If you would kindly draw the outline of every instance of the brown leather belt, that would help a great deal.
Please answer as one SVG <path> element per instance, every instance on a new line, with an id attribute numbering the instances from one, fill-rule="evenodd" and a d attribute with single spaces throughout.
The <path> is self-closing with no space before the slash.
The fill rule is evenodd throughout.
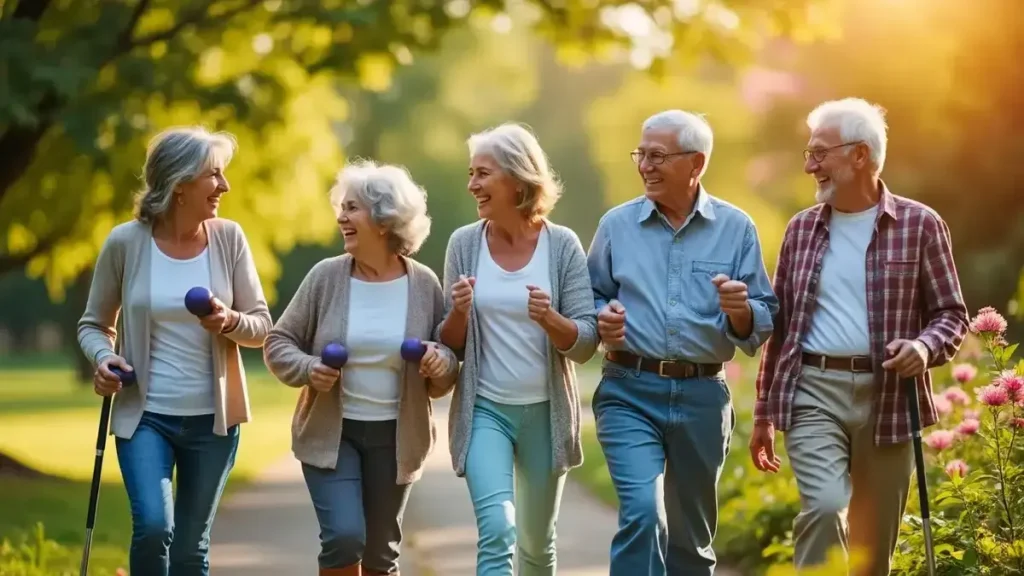
<path id="1" fill-rule="evenodd" d="M 610 351 L 604 356 L 607 360 L 629 368 L 655 373 L 662 377 L 682 379 L 696 377 L 703 377 L 717 374 L 722 371 L 723 367 L 722 363 L 712 364 L 699 364 L 681 360 L 659 360 L 638 356 L 628 352 L 620 351 Z"/>
<path id="2" fill-rule="evenodd" d="M 820 355 L 807 353 L 803 353 L 802 360 L 804 365 L 816 367 L 822 370 L 837 370 L 858 373 L 869 372 L 873 372 L 873 368 L 871 358 L 867 356 L 841 357 L 831 357 Z"/>

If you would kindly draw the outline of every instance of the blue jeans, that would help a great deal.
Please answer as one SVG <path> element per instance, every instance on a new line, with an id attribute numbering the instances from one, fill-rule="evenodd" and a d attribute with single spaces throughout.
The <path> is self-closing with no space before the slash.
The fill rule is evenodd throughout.
<path id="1" fill-rule="evenodd" d="M 320 527 L 321 551 L 318 557 L 319 567 L 326 569 L 342 568 L 361 563 L 364 568 L 382 574 L 398 574 L 402 535 L 402 520 L 412 484 L 397 484 L 397 421 L 362 421 L 343 419 L 337 462 L 335 469 L 325 469 L 303 464 L 302 469 Z"/>
<path id="2" fill-rule="evenodd" d="M 730 394 L 723 376 L 671 379 L 605 362 L 602 379 L 592 399 L 598 436 L 619 501 L 619 528 L 611 544 L 610 576 L 712 576 L 717 565 L 712 543 L 717 527 L 717 484 L 724 464 L 735 423 Z"/>
<path id="3" fill-rule="evenodd" d="M 513 555 L 518 547 L 519 574 L 523 576 L 553 576 L 556 571 L 556 524 L 565 476 L 553 474 L 549 402 L 524 405 L 504 405 L 478 396 L 475 406 L 465 474 L 476 517 L 478 532 L 477 559 L 477 576 L 512 576 Z"/>
<path id="4" fill-rule="evenodd" d="M 149 576 L 209 576 L 209 536 L 220 497 L 234 463 L 239 437 L 238 425 L 229 428 L 227 437 L 213 434 L 214 415 L 181 417 L 145 412 L 131 439 L 116 438 L 116 447 L 120 468 L 130 502 L 133 530 L 130 552 L 130 573 Z M 172 494 L 172 473 L 176 467 L 177 494 Z"/>

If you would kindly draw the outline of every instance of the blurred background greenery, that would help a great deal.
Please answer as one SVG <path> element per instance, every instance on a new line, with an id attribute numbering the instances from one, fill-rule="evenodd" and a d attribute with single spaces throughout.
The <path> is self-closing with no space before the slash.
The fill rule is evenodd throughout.
<path id="1" fill-rule="evenodd" d="M 87 480 L 91 460 L 65 462 L 53 428 L 39 429 L 42 418 L 78 432 L 83 459 L 93 424 L 91 392 L 80 384 L 89 371 L 74 339 L 98 248 L 113 225 L 129 218 L 148 138 L 173 124 L 199 124 L 236 133 L 241 148 L 226 173 L 233 187 L 220 213 L 243 224 L 276 318 L 313 263 L 342 249 L 326 192 L 346 158 L 362 156 L 405 165 L 428 191 L 434 231 L 418 258 L 440 272 L 449 232 L 475 218 L 475 206 L 465 193 L 468 135 L 510 119 L 533 126 L 567 189 L 552 218 L 573 228 L 587 247 L 602 212 L 642 192 L 629 156 L 645 117 L 668 107 L 704 112 L 717 138 L 705 184 L 711 192 L 747 210 L 757 223 L 770 273 L 787 219 L 813 202 L 813 183 L 801 172 L 806 112 L 824 99 L 859 95 L 887 108 L 891 139 L 884 177 L 892 191 L 932 205 L 949 223 L 969 309 L 992 305 L 1009 312 L 1012 336 L 1020 333 L 1017 299 L 1024 283 L 1024 221 L 1018 196 L 1024 164 L 1024 107 L 1017 96 L 1024 79 L 1024 19 L 1019 17 L 1020 0 L 978 0 L 969 5 L 949 0 L 516 0 L 203 0 L 0 0 L 0 381 L 0 452 L 64 479 Z M 756 491 L 742 491 L 743 467 L 738 464 L 724 478 L 722 552 L 733 561 L 752 555 L 788 528 L 795 491 L 790 477 L 781 475 Z M 292 399 L 262 373 L 258 354 L 246 363 L 256 375 L 254 404 L 269 429 L 286 421 Z M 32 489 L 10 460 L 0 455 L 0 510 L 5 493 L 36 494 L 60 504 L 60 489 Z M 733 458 L 743 458 L 745 414 L 751 399 L 754 365 L 745 358 L 731 386 L 742 417 Z M 0 539 L 47 515 L 30 511 L 0 520 Z M 756 546 L 730 532 L 729 518 L 749 530 L 752 515 L 761 517 Z M 580 471 L 601 486 L 602 462 L 593 457 L 596 468 Z M 80 529 L 58 530 L 57 539 L 74 544 Z"/>

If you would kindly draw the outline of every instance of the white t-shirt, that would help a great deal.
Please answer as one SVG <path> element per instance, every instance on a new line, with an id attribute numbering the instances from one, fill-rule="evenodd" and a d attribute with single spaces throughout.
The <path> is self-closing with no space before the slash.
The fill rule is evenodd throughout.
<path id="1" fill-rule="evenodd" d="M 347 335 L 345 342 L 349 355 L 342 377 L 343 395 L 343 418 L 364 421 L 381 421 L 398 419 L 400 389 L 405 361 L 401 357 L 401 345 L 405 337 L 409 291 L 408 275 L 394 280 L 383 282 L 368 282 L 351 278 Z"/>
<path id="2" fill-rule="evenodd" d="M 870 355 L 871 348 L 868 321 L 866 282 L 866 251 L 872 237 L 878 209 L 877 205 L 867 210 L 856 213 L 843 213 L 832 209 L 829 225 L 829 244 L 823 257 L 815 306 L 808 329 L 803 338 L 802 346 L 804 351 L 823 355 L 842 357 Z"/>
<path id="3" fill-rule="evenodd" d="M 194 258 L 183 260 L 171 258 L 161 251 L 151 238 L 150 281 L 150 361 L 145 410 L 165 415 L 186 416 L 214 413 L 213 335 L 204 329 L 197 318 L 188 311 L 184 304 L 185 293 L 194 286 L 210 286 L 210 268 L 209 247 Z"/>
<path id="4" fill-rule="evenodd" d="M 485 231 L 481 246 L 474 289 L 474 305 L 479 321 L 482 352 L 477 393 L 490 400 L 501 404 L 522 405 L 546 401 L 549 397 L 548 372 L 548 337 L 544 330 L 528 316 L 528 285 L 535 285 L 550 295 L 551 288 L 549 264 L 550 260 L 548 231 L 543 227 L 532 259 L 522 268 L 513 272 L 505 271 L 492 259 Z"/>

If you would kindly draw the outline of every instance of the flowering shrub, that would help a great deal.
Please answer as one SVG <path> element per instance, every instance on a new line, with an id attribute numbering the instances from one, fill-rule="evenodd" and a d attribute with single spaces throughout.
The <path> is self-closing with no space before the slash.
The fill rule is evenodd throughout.
<path id="1" fill-rule="evenodd" d="M 937 377 L 932 395 L 941 420 L 923 439 L 931 467 L 926 474 L 931 504 L 933 536 L 937 573 L 953 575 L 1024 575 L 1024 438 L 1024 361 L 1011 366 L 1011 358 L 1018 345 L 1009 345 L 1003 337 L 1008 323 L 994 308 L 983 308 L 970 323 L 971 334 L 981 342 L 981 353 L 960 354 L 987 360 L 984 372 L 970 362 L 955 364 L 949 372 L 951 381 L 944 388 Z M 923 532 L 919 515 L 907 514 L 893 568 L 894 574 L 917 575 L 926 573 Z M 909 511 L 918 509 L 916 488 L 911 491 Z"/>

